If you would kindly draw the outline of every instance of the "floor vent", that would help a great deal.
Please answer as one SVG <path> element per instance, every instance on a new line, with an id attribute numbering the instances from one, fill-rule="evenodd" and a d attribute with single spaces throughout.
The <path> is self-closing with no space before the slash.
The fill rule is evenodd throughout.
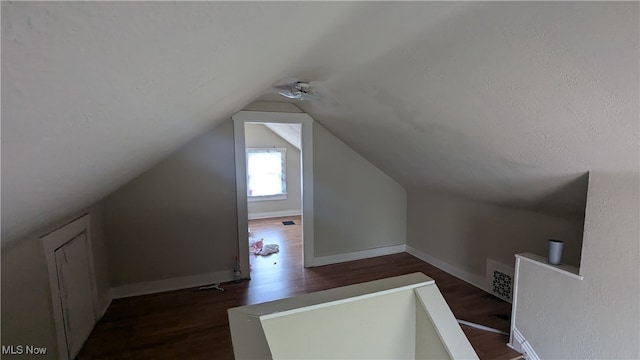
<path id="1" fill-rule="evenodd" d="M 513 278 L 514 274 L 514 268 L 504 264 L 495 261 L 491 259 L 487 259 L 486 270 L 487 271 L 486 275 L 490 290 L 496 296 L 508 302 L 512 301 Z"/>

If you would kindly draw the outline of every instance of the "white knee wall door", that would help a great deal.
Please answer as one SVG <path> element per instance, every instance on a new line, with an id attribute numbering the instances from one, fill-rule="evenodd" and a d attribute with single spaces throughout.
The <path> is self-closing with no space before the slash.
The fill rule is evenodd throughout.
<path id="1" fill-rule="evenodd" d="M 85 215 L 42 237 L 43 248 L 48 265 L 52 304 L 56 331 L 59 358 L 64 359 L 75 358 L 93 329 L 97 318 L 96 303 L 96 291 L 91 244 L 89 233 L 89 215 Z"/>

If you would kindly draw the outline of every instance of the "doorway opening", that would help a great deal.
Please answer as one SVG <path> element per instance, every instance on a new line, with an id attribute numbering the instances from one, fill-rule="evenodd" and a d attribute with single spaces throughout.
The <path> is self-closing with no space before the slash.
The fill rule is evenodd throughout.
<path id="1" fill-rule="evenodd" d="M 247 196 L 247 214 L 249 235 L 248 239 L 250 256 L 249 263 L 253 279 L 259 278 L 276 279 L 291 271 L 302 267 L 302 191 L 301 124 L 293 123 L 244 123 Z"/>
<path id="2" fill-rule="evenodd" d="M 256 260 L 254 266 L 269 267 L 276 269 L 296 265 L 312 266 L 314 258 L 313 247 L 313 187 L 312 118 L 304 113 L 263 112 L 259 111 L 241 111 L 233 116 L 236 166 L 238 239 L 239 262 L 243 277 L 249 279 L 254 275 L 250 271 L 251 260 Z M 278 256 L 253 256 L 250 251 L 250 241 L 264 238 L 262 245 L 274 244 L 279 246 Z M 258 132 L 270 134 L 272 139 L 280 139 L 276 142 L 256 142 L 252 133 L 256 128 Z M 284 225 L 283 221 L 293 221 L 293 225 Z M 298 173 L 286 171 L 298 168 Z M 282 260 L 281 267 L 276 266 Z"/>

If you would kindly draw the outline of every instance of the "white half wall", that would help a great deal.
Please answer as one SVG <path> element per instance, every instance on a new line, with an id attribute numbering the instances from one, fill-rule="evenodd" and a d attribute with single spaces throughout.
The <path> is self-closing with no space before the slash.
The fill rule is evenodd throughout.
<path id="1" fill-rule="evenodd" d="M 290 359 L 477 359 L 477 356 L 433 280 L 421 273 L 414 273 L 316 292 L 270 302 L 228 309 L 229 322 L 235 356 L 240 359 L 259 358 Z"/>
<path id="2" fill-rule="evenodd" d="M 637 342 L 640 337 L 640 272 L 639 266 L 640 244 L 640 174 L 591 172 L 587 201 L 582 258 L 580 273 L 584 280 L 529 262 L 522 262 L 518 277 L 517 305 L 513 320 L 517 329 L 539 356 L 544 359 L 640 359 L 640 349 Z"/>
<path id="3" fill-rule="evenodd" d="M 362 297 L 357 300 L 346 301 L 329 304 L 322 308 L 304 311 L 298 310 L 294 313 L 260 320 L 274 359 L 415 359 L 416 323 L 416 297 L 412 288 L 401 290 L 373 296 Z M 439 342 L 433 341 L 438 345 L 443 346 Z"/>
<path id="4" fill-rule="evenodd" d="M 314 225 L 315 257 L 322 257 L 405 244 L 407 219 L 406 214 L 407 197 L 404 188 L 349 147 L 315 121 L 313 131 L 314 155 Z"/>

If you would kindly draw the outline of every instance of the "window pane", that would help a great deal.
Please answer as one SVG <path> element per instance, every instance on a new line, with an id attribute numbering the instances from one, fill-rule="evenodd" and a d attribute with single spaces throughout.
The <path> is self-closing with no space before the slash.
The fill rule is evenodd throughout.
<path id="1" fill-rule="evenodd" d="M 281 180 L 279 175 L 269 174 L 263 174 L 261 175 L 253 176 L 251 179 L 251 183 L 250 187 L 252 196 L 261 196 L 270 195 L 281 194 L 282 192 Z"/>
<path id="2" fill-rule="evenodd" d="M 286 191 L 285 187 L 284 162 L 285 149 L 247 149 L 247 196 L 263 196 L 284 194 Z"/>

